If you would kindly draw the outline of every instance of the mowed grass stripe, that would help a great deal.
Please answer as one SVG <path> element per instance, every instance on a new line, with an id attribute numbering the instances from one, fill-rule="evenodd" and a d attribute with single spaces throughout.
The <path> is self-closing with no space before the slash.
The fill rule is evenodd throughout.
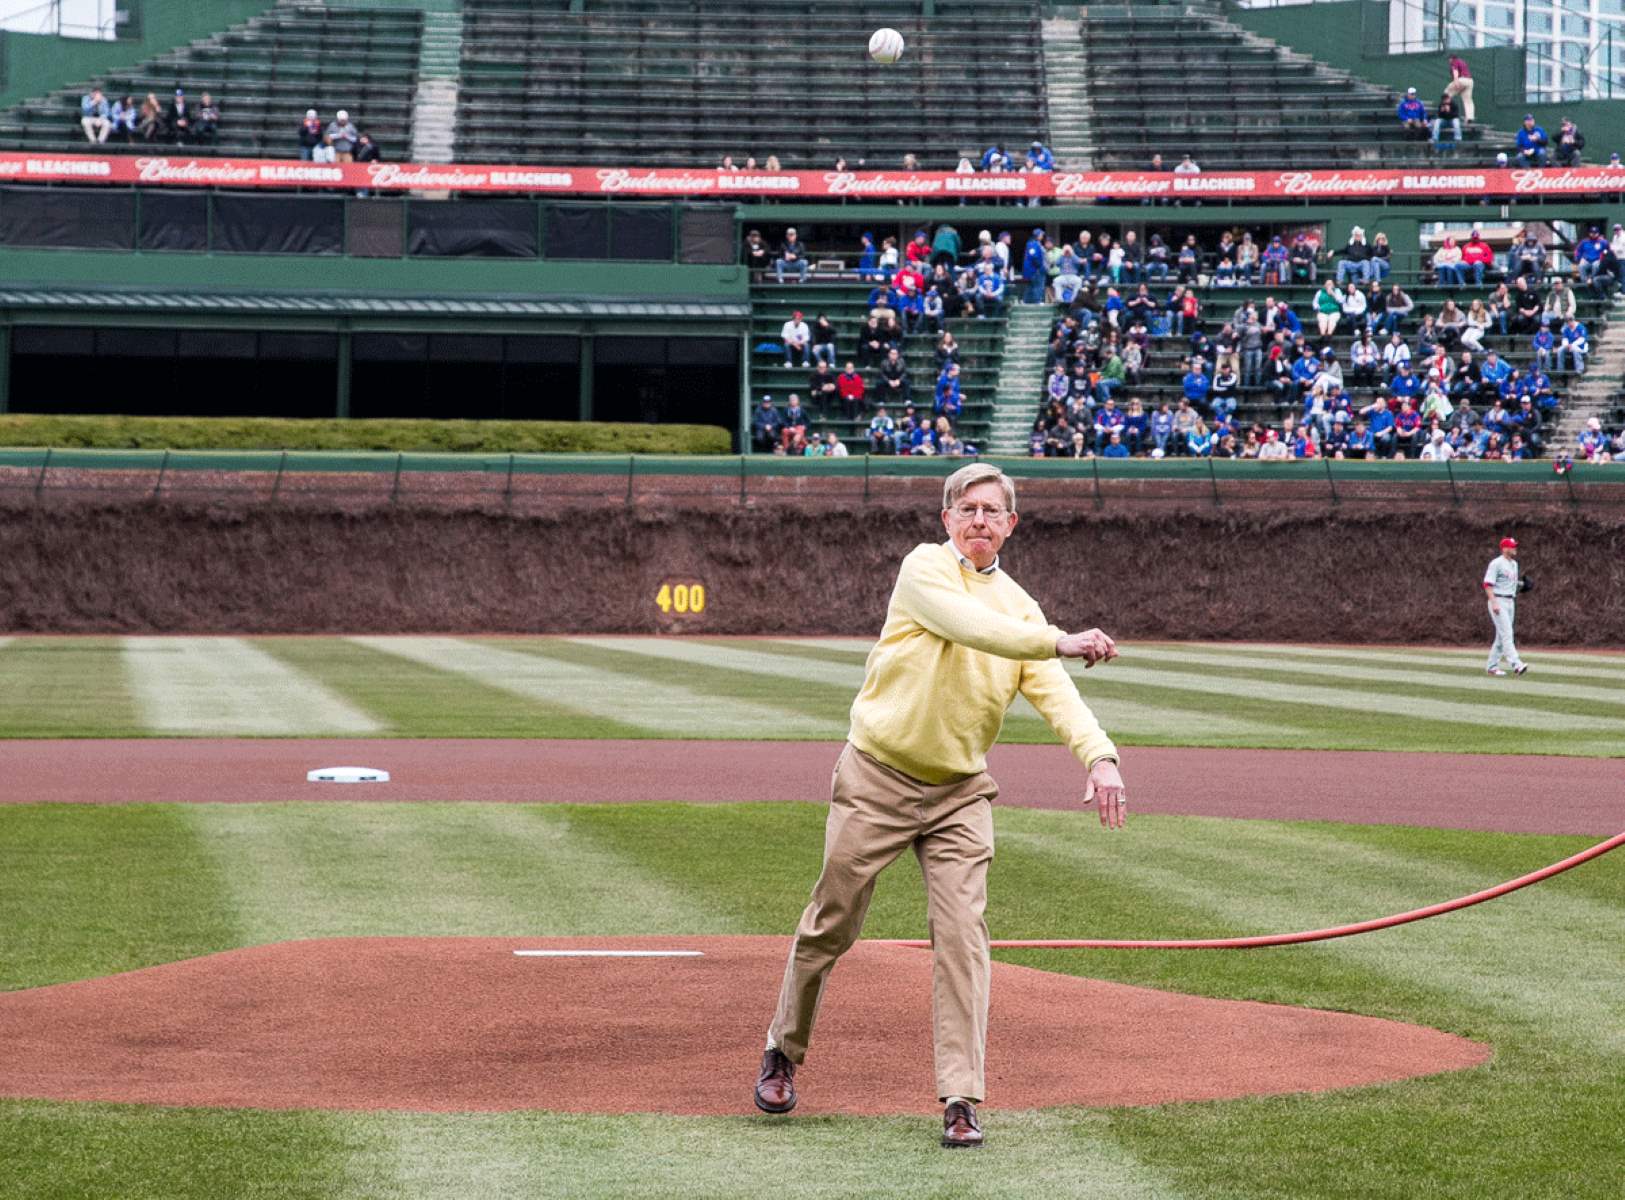
<path id="1" fill-rule="evenodd" d="M 350 638 L 313 637 L 267 640 L 262 646 L 267 652 L 315 678 L 386 723 L 391 732 L 423 737 L 637 738 L 645 733 L 640 728 L 606 717 L 589 716 L 536 696 L 522 696 L 469 675 L 418 662 Z"/>
<path id="2" fill-rule="evenodd" d="M 367 1118 L 338 1113 L 166 1108 L 150 1106 L 0 1100 L 0 1133 L 5 1145 L 4 1195 L 10 1200 L 93 1200 L 332 1200 L 336 1197 L 375 1197 L 383 1195 L 351 1169 L 357 1143 L 370 1140 Z"/>
<path id="3" fill-rule="evenodd" d="M 1194 721 L 1212 718 L 1210 703 L 1188 708 L 1170 704 L 1141 704 L 1121 696 L 1097 696 L 1092 685 L 1106 673 L 1099 667 L 1086 674 L 1073 670 L 1081 694 L 1108 733 L 1115 738 L 1176 738 L 1188 733 Z M 1052 742 L 1056 740 L 1047 723 L 1024 697 L 1018 696 L 1010 710 L 1000 740 L 1007 742 Z M 1278 721 L 1263 723 L 1228 717 L 1213 735 L 1240 744 L 1253 744 L 1260 738 L 1279 738 L 1284 731 L 1308 732 L 1295 725 Z M 802 643 L 773 641 L 757 644 L 772 650 L 757 650 L 756 654 L 777 653 L 783 648 L 799 659 L 818 661 L 820 656 L 816 646 Z M 861 685 L 862 664 L 867 655 L 848 650 L 832 650 L 827 661 L 846 663 L 857 658 Z M 722 646 L 727 644 L 714 640 L 705 644 Z"/>
<path id="4" fill-rule="evenodd" d="M 1262 672 L 1274 677 L 1305 677 L 1321 683 L 1335 684 L 1348 679 L 1363 683 L 1401 685 L 1405 695 L 1435 699 L 1467 698 L 1471 701 L 1509 704 L 1522 710 L 1526 706 L 1565 712 L 1570 704 L 1584 704 L 1597 715 L 1617 713 L 1625 734 L 1625 678 L 1616 687 L 1602 687 L 1576 682 L 1520 678 L 1513 682 L 1489 675 L 1481 668 L 1475 671 L 1456 669 L 1411 669 L 1367 664 L 1341 663 L 1334 665 L 1277 654 L 1254 656 L 1244 661 L 1200 649 L 1174 650 L 1137 648 L 1130 661 L 1152 665 L 1172 664 L 1201 670 L 1220 669 L 1233 676 L 1249 676 Z M 1557 705 L 1533 703 L 1529 696 L 1558 701 Z"/>
<path id="5" fill-rule="evenodd" d="M 1159 682 L 1155 672 L 1147 671 L 1130 676 L 1115 663 L 1104 669 L 1101 679 L 1092 682 L 1092 697 L 1099 697 L 1102 704 L 1114 697 L 1126 697 L 1141 703 L 1195 710 L 1199 715 L 1174 739 L 1146 739 L 1147 744 L 1213 746 L 1228 722 L 1239 717 L 1277 731 L 1255 744 L 1285 748 L 1346 749 L 1456 748 L 1485 734 L 1481 726 L 1406 717 L 1397 711 L 1370 711 L 1352 702 L 1329 704 L 1302 701 L 1292 704 L 1289 712 L 1298 724 L 1297 732 L 1282 724 L 1280 700 L 1255 696 L 1253 689 L 1222 677 L 1194 688 L 1185 683 Z M 1521 744 L 1518 732 L 1496 730 L 1498 747 Z M 1364 714 L 1351 720 L 1350 710 Z"/>
<path id="6" fill-rule="evenodd" d="M 1186 1200 L 1167 1172 L 1142 1162 L 1115 1140 L 1107 1115 L 1071 1111 L 998 1112 L 989 1127 L 998 1152 L 964 1156 L 944 1153 L 937 1145 L 938 1113 L 928 1100 L 916 1117 L 865 1118 L 801 1116 L 769 1123 L 757 1116 L 692 1118 L 639 1114 L 614 1117 L 539 1113 L 432 1115 L 390 1113 L 346 1120 L 357 1136 L 350 1174 L 377 1181 L 365 1195 L 415 1198 L 554 1197 L 665 1200 L 671 1197 L 973 1197 L 1002 1200 L 1058 1195 L 1079 1200 Z"/>
<path id="7" fill-rule="evenodd" d="M 427 666 L 472 678 L 505 691 L 595 719 L 616 721 L 637 731 L 634 736 L 661 738 L 749 738 L 774 735 L 761 732 L 776 725 L 785 730 L 776 736 L 808 737 L 831 736 L 829 722 L 814 722 L 689 685 L 680 672 L 670 672 L 660 681 L 612 670 L 607 655 L 582 647 L 570 648 L 557 638 L 538 642 L 505 640 L 499 645 L 466 638 L 436 637 L 359 637 L 355 642 Z"/>
<path id="8" fill-rule="evenodd" d="M 184 806 L 184 817 L 228 884 L 231 908 L 243 945 L 316 937 L 383 936 L 539 936 L 736 932 L 726 914 L 698 904 L 678 886 L 641 871 L 633 859 L 606 850 L 599 840 L 577 830 L 577 814 L 565 807 L 467 804 L 336 804 Z"/>
<path id="9" fill-rule="evenodd" d="M 0 647 L 0 737 L 33 738 L 70 737 L 139 737 L 147 732 L 124 676 L 119 640 L 115 638 L 42 638 L 18 637 Z M 6 785 L 0 773 L 0 788 Z"/>
<path id="10" fill-rule="evenodd" d="M 150 731 L 161 734 L 221 736 L 358 735 L 382 732 L 381 723 L 314 680 L 241 638 L 127 637 L 123 639 L 123 661 L 142 719 Z"/>
<path id="11" fill-rule="evenodd" d="M 1311 683 L 1288 672 L 1229 664 L 1203 665 L 1190 660 L 1163 662 L 1144 660 L 1135 666 L 1125 657 L 1103 669 L 1113 683 L 1160 686 L 1230 697 L 1242 692 L 1247 698 L 1292 706 L 1311 705 L 1373 716 L 1379 713 L 1424 717 L 1430 721 L 1506 729 L 1567 730 L 1625 733 L 1625 724 L 1618 715 L 1585 701 L 1553 701 L 1548 705 L 1524 707 L 1514 702 L 1494 704 L 1464 697 L 1470 694 L 1450 688 L 1410 688 L 1398 690 L 1331 672 Z"/>
<path id="12" fill-rule="evenodd" d="M 1482 657 L 1473 661 L 1397 662 L 1376 657 L 1348 655 L 1333 659 L 1279 650 L 1240 656 L 1208 646 L 1163 647 L 1138 645 L 1131 653 L 1135 660 L 1182 662 L 1221 667 L 1239 672 L 1257 668 L 1337 679 L 1346 678 L 1453 689 L 1471 696 L 1502 702 L 1520 703 L 1528 696 L 1586 700 L 1625 711 L 1625 671 L 1613 678 L 1591 674 L 1576 676 L 1545 672 L 1513 680 L 1487 675 Z"/>
<path id="13" fill-rule="evenodd" d="M 513 642 L 514 651 L 535 661 L 536 669 L 608 681 L 615 689 L 646 697 L 666 696 L 689 711 L 669 714 L 670 721 L 683 723 L 687 736 L 734 738 L 829 739 L 844 737 L 856 687 L 779 674 L 751 673 L 709 664 L 706 651 L 663 641 L 638 638 L 617 645 L 561 639 Z"/>
<path id="14" fill-rule="evenodd" d="M 1456 1014 L 1457 1030 L 1470 1031 L 1467 1014 L 1491 1015 L 1544 1042 L 1576 1038 L 1604 1053 L 1625 1053 L 1625 1003 L 1616 964 L 1618 907 L 1543 886 L 1474 908 L 1383 932 L 1233 957 L 1318 958 L 1389 980 L 1394 1006 L 1375 1015 L 1398 1016 L 1423 999 L 1435 1012 Z M 1151 888 L 1162 902 L 1207 915 L 1207 937 L 1283 932 L 1350 922 L 1416 908 L 1502 881 L 1473 871 L 1444 871 L 1429 858 L 1348 845 L 1340 829 L 1250 821 L 1208 836 L 1203 821 L 1193 819 L 1189 836 L 1161 841 L 1156 854 L 1124 868 L 1138 889 Z M 1091 853 L 1085 844 L 1008 832 L 1003 840 L 1055 861 L 1058 869 L 1079 870 L 1078 856 Z M 1105 960 L 1108 968 L 1140 969 L 1133 963 L 1096 955 L 1091 970 Z M 1301 995 L 1304 983 L 1283 978 L 1288 995 Z M 1154 930 L 1132 929 L 1116 936 L 1160 936 Z M 1220 961 L 1218 970 L 1255 965 Z M 1563 843 L 1572 854 L 1573 839 L 1529 839 Z"/>
<path id="15" fill-rule="evenodd" d="M 236 944 L 225 880 L 216 870 L 207 845 L 194 834 L 180 806 L 24 804 L 5 808 L 0 830 L 0 990 L 12 990 L 107 975 L 206 954 Z"/>
<path id="16" fill-rule="evenodd" d="M 1489 639 L 1482 650 L 1433 647 L 1409 649 L 1351 646 L 1345 649 L 1285 644 L 1173 643 L 1131 643 L 1130 650 L 1145 647 L 1173 652 L 1196 652 L 1242 663 L 1264 657 L 1273 659 L 1278 656 L 1297 661 L 1326 663 L 1329 667 L 1390 665 L 1406 669 L 1433 671 L 1453 677 L 1459 673 L 1485 670 Z M 1625 687 L 1625 656 L 1604 653 L 1584 654 L 1561 654 L 1545 651 L 1524 651 L 1525 658 L 1531 661 L 1531 679 L 1536 675 L 1599 685 Z"/>

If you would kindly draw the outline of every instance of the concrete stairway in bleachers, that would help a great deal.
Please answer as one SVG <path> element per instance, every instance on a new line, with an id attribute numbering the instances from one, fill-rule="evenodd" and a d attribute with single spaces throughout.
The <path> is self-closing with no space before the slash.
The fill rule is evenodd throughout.
<path id="1" fill-rule="evenodd" d="M 1545 430 L 1548 452 L 1563 450 L 1573 451 L 1577 439 L 1590 417 L 1598 417 L 1607 429 L 1611 427 L 1610 414 L 1625 386 L 1625 299 L 1616 295 L 1610 321 L 1599 331 L 1595 317 L 1587 323 L 1591 334 L 1592 356 L 1585 376 L 1573 378 L 1565 391 L 1561 414 L 1555 427 Z"/>
<path id="2" fill-rule="evenodd" d="M 420 46 L 417 89 L 414 98 L 413 135 L 411 159 L 418 162 L 452 162 L 455 154 L 456 115 L 462 47 L 462 16 L 459 10 L 425 12 Z"/>
<path id="3" fill-rule="evenodd" d="M 1029 433 L 1038 414 L 1040 390 L 1044 379 L 1044 365 L 1048 350 L 1048 336 L 1055 313 L 1053 306 L 1045 304 L 1017 304 L 1010 308 L 987 449 L 990 454 L 1023 455 L 1027 453 Z"/>
<path id="4" fill-rule="evenodd" d="M 1061 170 L 1090 170 L 1094 135 L 1090 119 L 1086 49 L 1081 34 L 1079 18 L 1075 15 L 1043 19 L 1041 44 L 1043 59 L 1050 148 Z"/>

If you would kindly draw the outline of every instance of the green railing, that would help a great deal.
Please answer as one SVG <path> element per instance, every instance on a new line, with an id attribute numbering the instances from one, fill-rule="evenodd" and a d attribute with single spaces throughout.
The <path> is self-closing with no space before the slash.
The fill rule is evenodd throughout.
<path id="1" fill-rule="evenodd" d="M 12 498 L 105 497 L 165 499 L 235 497 L 290 504 L 317 498 L 350 498 L 372 503 L 496 503 L 507 507 L 563 498 L 632 503 L 687 497 L 734 503 L 818 497 L 864 502 L 925 495 L 967 459 L 877 456 L 814 459 L 767 456 L 528 455 L 304 452 L 0 449 L 0 496 Z M 1001 458 L 992 460 L 1023 484 L 1025 501 L 1094 504 L 1173 501 L 1222 505 L 1228 501 L 1308 500 L 1334 503 L 1404 499 L 1456 504 L 1487 502 L 1625 505 L 1625 465 L 1584 465 L 1560 474 L 1550 462 L 1286 461 L 1183 459 L 1146 460 Z"/>

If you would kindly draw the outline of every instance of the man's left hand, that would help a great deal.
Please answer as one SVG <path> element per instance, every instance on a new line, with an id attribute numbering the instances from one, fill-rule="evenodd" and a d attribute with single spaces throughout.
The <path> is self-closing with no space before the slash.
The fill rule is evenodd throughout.
<path id="1" fill-rule="evenodd" d="M 1122 827 L 1126 819 L 1126 800 L 1125 789 L 1117 763 L 1109 759 L 1101 759 L 1096 762 L 1089 772 L 1089 780 L 1084 800 L 1085 805 L 1098 800 L 1101 823 L 1109 829 Z"/>

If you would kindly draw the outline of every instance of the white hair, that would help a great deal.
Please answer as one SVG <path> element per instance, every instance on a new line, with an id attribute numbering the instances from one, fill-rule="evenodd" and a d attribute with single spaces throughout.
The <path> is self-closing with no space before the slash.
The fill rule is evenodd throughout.
<path id="1" fill-rule="evenodd" d="M 948 509 L 953 507 L 971 487 L 988 482 L 997 482 L 1002 490 L 1006 507 L 1013 513 L 1016 509 L 1016 499 L 1013 481 L 998 467 L 988 463 L 972 463 L 955 471 L 944 481 L 943 508 Z"/>

